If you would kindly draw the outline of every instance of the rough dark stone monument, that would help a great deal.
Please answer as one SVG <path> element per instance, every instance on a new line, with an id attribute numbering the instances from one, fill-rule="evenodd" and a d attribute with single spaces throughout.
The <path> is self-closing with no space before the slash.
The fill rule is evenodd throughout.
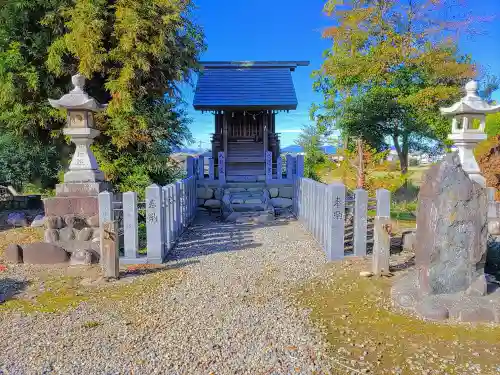
<path id="1" fill-rule="evenodd" d="M 488 200 L 486 190 L 479 184 L 471 179 L 461 166 L 459 157 L 456 153 L 448 154 L 442 162 L 430 168 L 425 177 L 420 190 L 415 247 L 415 258 L 416 268 L 401 277 L 392 287 L 392 296 L 394 303 L 398 306 L 412 311 L 423 318 L 431 320 L 444 320 L 449 319 L 466 322 L 483 322 L 500 321 L 500 290 L 494 278 L 484 273 L 487 256 L 488 228 Z"/>
<path id="2" fill-rule="evenodd" d="M 465 291 L 473 282 L 484 274 L 488 231 L 487 224 L 487 201 L 486 190 L 477 183 L 471 180 L 461 167 L 458 155 L 454 153 L 446 156 L 441 163 L 430 168 L 421 187 L 419 195 L 419 204 L 417 216 L 416 265 L 419 270 L 419 282 L 421 290 L 424 294 L 439 294 Z"/>

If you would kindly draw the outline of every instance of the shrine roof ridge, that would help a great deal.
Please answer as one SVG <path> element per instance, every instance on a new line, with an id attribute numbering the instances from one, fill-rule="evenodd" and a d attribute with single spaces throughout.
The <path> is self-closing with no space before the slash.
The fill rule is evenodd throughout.
<path id="1" fill-rule="evenodd" d="M 308 61 L 200 61 L 199 63 L 203 68 L 208 69 L 229 69 L 233 68 L 236 69 L 247 68 L 251 69 L 256 68 L 287 68 L 294 72 L 296 67 L 301 66 L 309 66 L 310 62 Z"/>

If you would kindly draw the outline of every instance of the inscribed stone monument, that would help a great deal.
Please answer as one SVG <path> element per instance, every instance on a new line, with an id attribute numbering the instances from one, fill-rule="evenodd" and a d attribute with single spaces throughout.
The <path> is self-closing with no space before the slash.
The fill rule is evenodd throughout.
<path id="1" fill-rule="evenodd" d="M 419 205 L 417 219 L 416 264 L 419 271 L 419 282 L 421 290 L 424 294 L 434 294 L 453 293 L 466 290 L 475 280 L 483 275 L 486 256 L 487 234 L 487 198 L 485 189 L 475 182 L 471 180 L 461 167 L 458 154 L 448 154 L 441 163 L 430 168 L 422 185 L 419 196 Z"/>

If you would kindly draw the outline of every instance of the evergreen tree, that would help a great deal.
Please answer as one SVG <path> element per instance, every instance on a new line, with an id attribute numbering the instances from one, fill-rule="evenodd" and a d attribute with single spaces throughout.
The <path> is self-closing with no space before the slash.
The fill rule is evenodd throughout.
<path id="1" fill-rule="evenodd" d="M 95 143 L 94 152 L 107 178 L 122 189 L 141 189 L 152 182 L 165 183 L 172 179 L 175 170 L 168 156 L 172 148 L 192 139 L 178 84 L 190 81 L 191 73 L 198 69 L 197 60 L 204 47 L 203 32 L 191 20 L 192 2 L 183 0 L 0 0 L 0 131 L 7 132 L 27 141 L 37 140 L 48 146 L 55 146 L 60 153 L 63 164 L 68 161 L 61 129 L 65 123 L 64 113 L 50 108 L 47 98 L 58 98 L 71 89 L 70 77 L 78 71 L 88 78 L 86 90 L 100 102 L 109 104 L 106 112 L 97 116 L 95 125 L 101 132 Z"/>

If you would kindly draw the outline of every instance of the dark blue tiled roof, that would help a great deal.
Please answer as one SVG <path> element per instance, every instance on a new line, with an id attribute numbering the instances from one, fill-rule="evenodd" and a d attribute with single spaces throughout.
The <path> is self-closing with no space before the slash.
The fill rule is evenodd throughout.
<path id="1" fill-rule="evenodd" d="M 273 109 L 292 110 L 297 108 L 297 99 L 291 75 L 291 66 L 286 65 L 280 66 L 275 65 L 271 67 L 265 66 L 246 67 L 242 66 L 231 67 L 223 66 L 212 67 L 207 64 L 203 73 L 201 73 L 198 79 L 193 105 L 196 110 L 248 109 Z"/>

